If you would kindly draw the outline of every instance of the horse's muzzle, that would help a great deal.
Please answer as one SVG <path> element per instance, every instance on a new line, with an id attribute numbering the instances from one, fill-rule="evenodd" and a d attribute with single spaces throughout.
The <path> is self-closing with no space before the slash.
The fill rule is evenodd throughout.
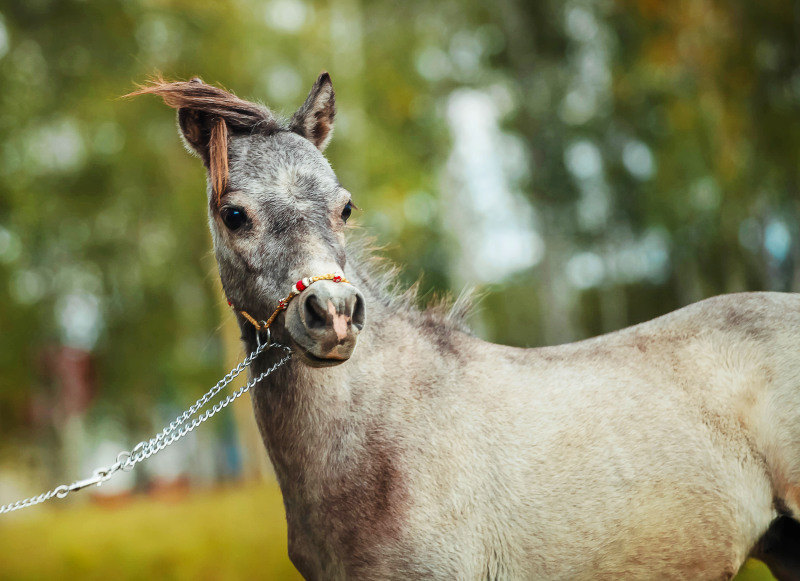
<path id="1" fill-rule="evenodd" d="M 364 326 L 365 318 L 365 303 L 363 295 L 354 287 L 348 283 L 335 283 L 326 279 L 315 283 L 297 297 L 287 308 L 285 321 L 286 329 L 306 362 L 313 366 L 326 366 L 339 364 L 349 359 L 356 345 L 358 334 Z"/>

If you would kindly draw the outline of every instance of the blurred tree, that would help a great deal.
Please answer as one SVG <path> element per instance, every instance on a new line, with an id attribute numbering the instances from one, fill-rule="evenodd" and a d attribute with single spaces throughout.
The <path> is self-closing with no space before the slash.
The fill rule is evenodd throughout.
<path id="1" fill-rule="evenodd" d="M 798 14 L 796 3 L 770 2 L 763 7 L 698 0 L 669 6 L 645 1 L 520 2 L 505 0 L 494 17 L 506 40 L 505 48 L 491 63 L 493 71 L 506 70 L 517 102 L 506 123 L 527 141 L 531 178 L 525 189 L 539 214 L 546 250 L 541 263 L 514 281 L 535 290 L 522 298 L 516 289 L 502 290 L 488 297 L 491 336 L 519 344 L 553 343 L 611 330 L 648 319 L 710 295 L 745 290 L 792 290 L 798 275 L 797 181 L 800 153 L 798 137 L 785 130 L 800 113 Z M 531 320 L 524 339 L 513 322 L 522 317 Z M 513 307 L 502 308 L 506 293 L 514 293 Z"/>

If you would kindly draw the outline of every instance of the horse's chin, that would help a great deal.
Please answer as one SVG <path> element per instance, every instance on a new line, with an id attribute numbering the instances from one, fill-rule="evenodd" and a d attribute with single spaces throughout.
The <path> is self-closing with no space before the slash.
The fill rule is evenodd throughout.
<path id="1" fill-rule="evenodd" d="M 350 353 L 343 357 L 340 353 L 333 357 L 321 357 L 316 355 L 296 342 L 294 339 L 291 339 L 291 346 L 293 351 L 300 359 L 303 363 L 310 367 L 318 368 L 331 367 L 339 365 L 348 361 L 350 357 Z"/>
<path id="2" fill-rule="evenodd" d="M 310 367 L 320 368 L 337 366 L 347 361 L 349 359 L 329 358 L 321 358 L 301 349 L 296 350 L 296 351 L 303 362 Z"/>

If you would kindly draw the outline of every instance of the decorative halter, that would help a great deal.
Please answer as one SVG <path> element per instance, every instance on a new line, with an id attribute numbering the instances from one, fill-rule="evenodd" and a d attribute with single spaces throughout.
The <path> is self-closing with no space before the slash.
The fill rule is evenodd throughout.
<path id="1" fill-rule="evenodd" d="M 340 275 L 329 273 L 327 274 L 304 278 L 296 282 L 293 286 L 289 294 L 279 302 L 278 306 L 269 318 L 265 321 L 258 321 L 247 312 L 236 307 L 228 299 L 228 305 L 232 307 L 234 311 L 239 313 L 254 326 L 257 332 L 268 330 L 271 325 L 280 312 L 286 309 L 293 298 L 309 287 L 313 283 L 323 280 L 330 280 L 336 283 L 344 282 L 349 283 L 347 279 Z"/>

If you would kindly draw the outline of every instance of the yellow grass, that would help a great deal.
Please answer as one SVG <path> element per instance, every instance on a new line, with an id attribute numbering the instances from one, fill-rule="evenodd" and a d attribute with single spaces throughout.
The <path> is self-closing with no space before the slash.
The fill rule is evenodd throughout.
<path id="1" fill-rule="evenodd" d="M 282 503 L 277 484 L 263 484 L 222 490 L 195 492 L 173 501 L 139 497 L 120 506 L 110 507 L 91 504 L 62 508 L 28 508 L 16 518 L 0 518 L 0 579 L 244 579 L 293 580 L 302 579 L 287 558 L 286 528 Z"/>
<path id="2" fill-rule="evenodd" d="M 286 528 L 281 497 L 276 484 L 271 483 L 191 493 L 178 499 L 169 500 L 138 497 L 112 508 L 91 503 L 74 506 L 53 505 L 28 509 L 11 518 L 0 518 L 0 579 L 185 579 L 190 580 L 261 579 L 278 581 L 301 579 L 287 557 Z M 749 561 L 736 581 L 766 581 L 772 579 L 765 567 L 756 561 Z"/>

